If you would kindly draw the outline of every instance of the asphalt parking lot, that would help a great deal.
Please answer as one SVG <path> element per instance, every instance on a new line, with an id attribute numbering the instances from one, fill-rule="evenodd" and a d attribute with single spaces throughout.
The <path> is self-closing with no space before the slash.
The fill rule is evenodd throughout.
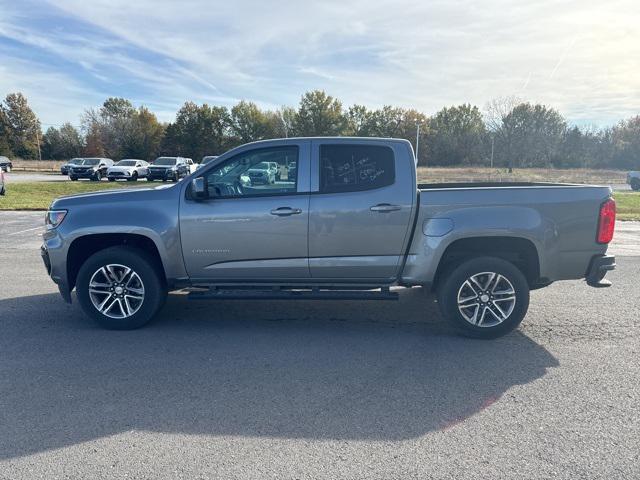
<path id="1" fill-rule="evenodd" d="M 493 342 L 457 338 L 440 319 L 431 297 L 416 289 L 403 292 L 400 302 L 334 302 L 238 301 L 190 302 L 181 294 L 172 295 L 157 321 L 147 328 L 131 332 L 100 331 L 83 317 L 77 305 L 64 304 L 46 275 L 38 251 L 43 212 L 0 212 L 0 478 L 258 478 L 453 478 L 640 478 L 640 316 L 640 224 L 620 223 L 612 250 L 618 257 L 618 269 L 608 276 L 615 284 L 609 289 L 590 289 L 582 281 L 562 282 L 532 293 L 530 312 L 518 332 Z"/>

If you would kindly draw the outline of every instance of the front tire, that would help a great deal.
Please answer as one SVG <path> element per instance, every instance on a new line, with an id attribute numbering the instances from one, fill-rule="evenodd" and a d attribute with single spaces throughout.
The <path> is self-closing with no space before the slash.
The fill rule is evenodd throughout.
<path id="1" fill-rule="evenodd" d="M 137 172 L 133 172 L 132 176 L 126 180 L 133 182 L 138 180 L 138 176 Z"/>
<path id="2" fill-rule="evenodd" d="M 71 181 L 77 181 L 78 179 L 77 177 L 71 176 L 69 177 Z"/>
<path id="3" fill-rule="evenodd" d="M 167 293 L 153 259 L 143 251 L 135 248 L 118 246 L 105 249 L 93 254 L 80 268 L 76 283 L 77 296 L 83 311 L 103 328 L 115 330 L 129 330 L 142 327 L 150 321 L 160 309 L 166 298 Z"/>
<path id="4" fill-rule="evenodd" d="M 517 328 L 527 313 L 529 302 L 529 286 L 523 273 L 513 264 L 503 259 L 492 257 L 478 257 L 465 262 L 446 273 L 438 289 L 438 302 L 442 315 L 463 335 L 475 338 L 492 339 L 502 336 Z"/>
<path id="5" fill-rule="evenodd" d="M 630 183 L 631 189 L 634 191 L 640 191 L 640 179 L 636 178 L 633 178 Z"/>

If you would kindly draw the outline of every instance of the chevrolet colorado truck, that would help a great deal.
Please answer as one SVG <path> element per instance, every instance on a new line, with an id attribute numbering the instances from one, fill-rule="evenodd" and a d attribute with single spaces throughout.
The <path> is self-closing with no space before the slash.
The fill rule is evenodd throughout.
<path id="1" fill-rule="evenodd" d="M 603 276 L 616 265 L 614 257 L 606 254 L 615 224 L 615 207 L 610 187 L 539 183 L 417 184 L 415 158 L 411 144 L 405 140 L 361 138 L 293 138 L 250 143 L 229 151 L 175 185 L 152 188 L 98 192 L 55 199 L 46 215 L 46 229 L 41 253 L 48 272 L 68 303 L 73 289 L 84 312 L 110 330 L 139 328 L 151 320 L 162 306 L 169 290 L 190 289 L 189 299 L 305 299 L 398 300 L 398 287 L 421 287 L 435 291 L 442 314 L 464 335 L 495 339 L 517 327 L 527 313 L 530 291 L 560 280 L 585 279 L 588 286 L 601 287 L 611 284 Z M 246 181 L 248 171 L 264 162 L 274 162 L 292 172 L 285 180 L 257 185 Z"/>

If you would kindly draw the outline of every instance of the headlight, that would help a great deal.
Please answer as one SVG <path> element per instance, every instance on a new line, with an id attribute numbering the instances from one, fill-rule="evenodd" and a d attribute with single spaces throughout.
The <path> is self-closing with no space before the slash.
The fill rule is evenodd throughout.
<path id="1" fill-rule="evenodd" d="M 48 210 L 45 217 L 45 221 L 46 229 L 49 230 L 54 229 L 60 225 L 66 216 L 67 212 L 66 210 Z"/>

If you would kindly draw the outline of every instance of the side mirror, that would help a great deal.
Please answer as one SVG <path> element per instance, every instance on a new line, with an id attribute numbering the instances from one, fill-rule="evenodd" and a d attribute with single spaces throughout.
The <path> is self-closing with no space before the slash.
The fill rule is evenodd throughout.
<path id="1" fill-rule="evenodd" d="M 206 185 L 203 177 L 197 177 L 191 180 L 191 189 L 192 195 L 195 200 L 203 200 L 209 197 L 208 196 Z"/>

